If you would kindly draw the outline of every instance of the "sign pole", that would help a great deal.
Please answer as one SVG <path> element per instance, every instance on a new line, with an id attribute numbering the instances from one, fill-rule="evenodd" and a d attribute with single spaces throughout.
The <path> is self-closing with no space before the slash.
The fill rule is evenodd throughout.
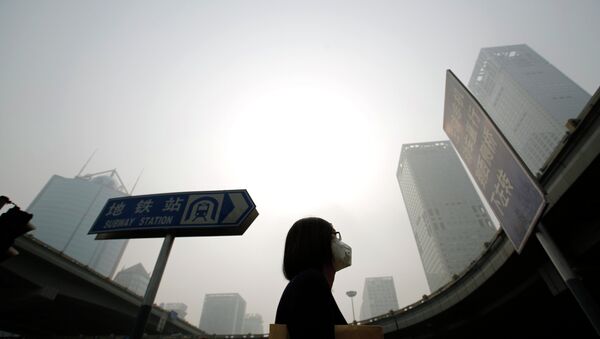
<path id="1" fill-rule="evenodd" d="M 131 333 L 131 338 L 137 339 L 141 338 L 151 313 L 152 307 L 175 237 L 190 236 L 225 236 L 242 235 L 259 214 L 255 205 L 246 189 L 235 190 L 179 192 L 112 198 L 107 201 L 88 234 L 96 234 L 96 240 L 143 238 L 164 238 L 162 246 Z"/>
<path id="2" fill-rule="evenodd" d="M 538 225 L 538 232 L 536 232 L 536 237 L 544 249 L 559 273 L 565 283 L 575 298 L 596 331 L 597 334 L 600 335 L 600 310 L 592 297 L 581 281 L 574 273 L 570 267 L 566 259 L 556 245 L 553 240 L 549 235 L 544 225 L 540 222 Z"/>
<path id="3" fill-rule="evenodd" d="M 168 233 L 165 237 L 158 257 L 142 303 L 136 320 L 131 337 L 133 339 L 137 339 L 142 338 L 146 324 L 150 315 L 153 303 L 169 256 L 174 240 L 174 236 Z"/>

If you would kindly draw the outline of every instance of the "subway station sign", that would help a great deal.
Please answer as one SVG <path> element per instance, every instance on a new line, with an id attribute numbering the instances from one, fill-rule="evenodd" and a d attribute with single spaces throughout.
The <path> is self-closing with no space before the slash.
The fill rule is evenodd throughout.
<path id="1" fill-rule="evenodd" d="M 494 123 L 476 99 L 449 69 L 447 72 L 443 127 L 487 201 L 516 250 L 520 253 L 543 211 L 546 203 L 544 194 L 535 180 Z"/>
<path id="2" fill-rule="evenodd" d="M 88 234 L 96 234 L 96 239 L 114 239 L 164 237 L 167 233 L 176 236 L 197 236 L 242 235 L 248 227 L 258 215 L 255 204 L 246 190 L 228 190 L 222 191 L 188 192 L 133 196 L 109 199 Z"/>

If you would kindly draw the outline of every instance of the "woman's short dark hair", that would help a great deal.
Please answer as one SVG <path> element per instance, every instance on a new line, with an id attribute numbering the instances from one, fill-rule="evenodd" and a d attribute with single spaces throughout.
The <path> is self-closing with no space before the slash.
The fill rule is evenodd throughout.
<path id="1" fill-rule="evenodd" d="M 332 224 L 323 219 L 315 217 L 310 217 L 301 219 L 295 222 L 287 234 L 284 253 L 283 266 L 283 271 L 284 275 L 288 280 L 292 280 L 297 274 L 308 269 L 313 269 L 322 270 L 324 266 L 332 262 L 332 256 L 331 243 L 333 228 Z"/>

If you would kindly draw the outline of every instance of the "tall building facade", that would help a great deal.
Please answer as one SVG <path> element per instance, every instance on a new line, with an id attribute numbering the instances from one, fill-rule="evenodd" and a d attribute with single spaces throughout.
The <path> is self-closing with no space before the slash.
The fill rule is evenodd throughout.
<path id="1" fill-rule="evenodd" d="M 204 299 L 199 328 L 209 334 L 241 334 L 246 308 L 246 301 L 237 293 L 220 293 L 218 294 L 206 294 Z"/>
<path id="2" fill-rule="evenodd" d="M 365 279 L 365 283 L 363 291 L 363 297 L 360 312 L 360 319 L 366 319 L 381 315 L 388 313 L 392 310 L 397 310 L 399 309 L 393 277 L 390 276 L 386 277 L 370 277 Z"/>
<path id="3" fill-rule="evenodd" d="M 264 334 L 263 324 L 263 320 L 261 314 L 250 313 L 252 314 L 245 314 L 244 321 L 242 330 L 241 334 Z"/>
<path id="4" fill-rule="evenodd" d="M 398 180 L 430 290 L 435 291 L 450 281 L 453 275 L 461 273 L 484 249 L 484 243 L 492 239 L 496 231 L 457 154 L 449 141 L 403 144 L 397 174 Z"/>
<path id="5" fill-rule="evenodd" d="M 185 318 L 187 314 L 187 306 L 185 303 L 181 303 L 177 302 L 178 303 L 161 303 L 159 306 L 164 309 L 170 311 L 175 312 L 180 319 L 185 319 Z"/>
<path id="6" fill-rule="evenodd" d="M 144 296 L 150 279 L 150 276 L 141 263 L 139 263 L 128 268 L 122 270 L 117 273 L 115 277 L 114 282 L 119 284 L 140 296 Z"/>
<path id="7" fill-rule="evenodd" d="M 567 130 L 565 125 L 569 119 L 577 117 L 590 98 L 589 94 L 527 45 L 513 45 L 481 49 L 468 85 L 470 90 L 482 105 L 533 174 L 537 175 L 543 167 L 546 161 L 564 136 Z"/>
<path id="8" fill-rule="evenodd" d="M 115 170 L 95 174 L 66 178 L 56 175 L 52 176 L 48 182 L 29 206 L 28 211 L 34 215 L 32 221 L 36 228 L 33 233 L 36 238 L 105 276 L 112 277 L 127 245 L 127 240 L 108 240 L 96 241 L 95 236 L 87 234 L 95 220 L 109 198 L 120 197 L 129 195 Z"/>

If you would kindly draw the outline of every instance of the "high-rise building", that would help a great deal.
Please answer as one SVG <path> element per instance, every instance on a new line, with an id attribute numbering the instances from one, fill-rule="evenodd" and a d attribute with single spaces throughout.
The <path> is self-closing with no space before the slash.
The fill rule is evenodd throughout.
<path id="1" fill-rule="evenodd" d="M 177 302 L 178 303 L 162 303 L 158 306 L 166 310 L 175 312 L 180 319 L 185 319 L 185 318 L 187 314 L 187 306 L 186 304 Z"/>
<path id="2" fill-rule="evenodd" d="M 128 268 L 122 270 L 117 273 L 115 277 L 114 282 L 119 284 L 140 296 L 144 296 L 147 287 L 150 279 L 150 276 L 141 263 L 139 263 Z"/>
<path id="3" fill-rule="evenodd" d="M 242 330 L 242 334 L 261 334 L 265 333 L 263 327 L 263 320 L 261 314 L 246 314 L 244 318 L 243 328 Z"/>
<path id="4" fill-rule="evenodd" d="M 108 277 L 112 277 L 127 245 L 127 240 L 102 240 L 96 241 L 94 235 L 88 235 L 89 230 L 109 198 L 120 197 L 129 195 L 115 170 L 71 178 L 66 178 L 56 175 L 52 176 L 48 182 L 29 206 L 28 211 L 34 215 L 32 221 L 36 228 L 33 234 L 36 238 L 103 275 Z"/>
<path id="5" fill-rule="evenodd" d="M 565 126 L 568 120 L 577 117 L 591 96 L 527 45 L 512 45 L 481 49 L 468 85 L 470 90 L 482 105 L 533 174 L 537 175 L 543 167 L 546 161 L 564 136 L 567 130 Z"/>
<path id="6" fill-rule="evenodd" d="M 241 334 L 246 308 L 246 301 L 237 293 L 221 293 L 219 294 L 206 294 L 204 299 L 199 328 L 209 334 Z"/>
<path id="7" fill-rule="evenodd" d="M 484 250 L 484 243 L 492 239 L 496 231 L 457 154 L 449 141 L 403 144 L 397 174 L 398 180 L 430 290 L 434 291 L 449 282 L 454 274 L 459 274 Z"/>
<path id="8" fill-rule="evenodd" d="M 392 310 L 398 310 L 398 302 L 393 277 L 389 276 L 387 277 L 374 277 L 366 278 L 363 293 L 363 298 L 360 313 L 360 319 L 366 319 L 381 315 L 388 313 Z"/>

